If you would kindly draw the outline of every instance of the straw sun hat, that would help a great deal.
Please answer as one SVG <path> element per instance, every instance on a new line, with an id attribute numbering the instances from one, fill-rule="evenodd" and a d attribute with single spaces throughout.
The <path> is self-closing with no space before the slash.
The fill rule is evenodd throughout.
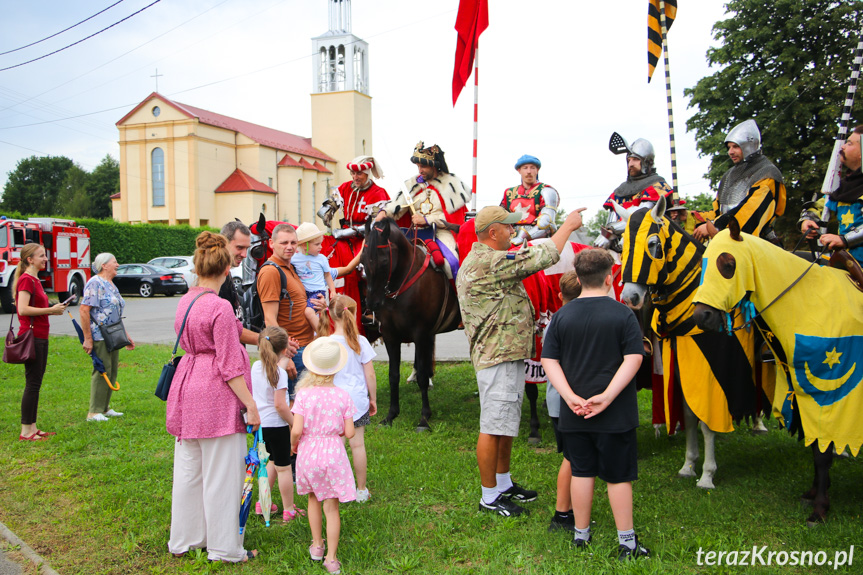
<path id="1" fill-rule="evenodd" d="M 313 373 L 325 376 L 334 374 L 341 370 L 346 364 L 348 357 L 347 350 L 341 343 L 329 337 L 320 337 L 308 345 L 303 352 L 303 361 L 305 368 Z"/>
<path id="2" fill-rule="evenodd" d="M 305 222 L 299 225 L 296 230 L 298 243 L 301 244 L 311 241 L 323 236 L 324 232 L 319 230 L 315 224 L 307 222 Z"/>

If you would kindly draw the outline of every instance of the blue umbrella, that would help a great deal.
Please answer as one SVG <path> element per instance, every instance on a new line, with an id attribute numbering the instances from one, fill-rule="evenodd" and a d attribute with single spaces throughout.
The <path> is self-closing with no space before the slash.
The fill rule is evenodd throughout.
<path id="1" fill-rule="evenodd" d="M 107 384 L 112 390 L 117 391 L 121 388 L 118 382 L 115 387 L 111 382 L 106 373 L 106 369 L 100 358 L 95 353 L 91 352 L 89 354 L 91 357 L 94 369 L 101 373 Z M 83 330 L 71 313 L 67 311 L 67 313 L 71 319 L 74 327 L 78 335 L 79 341 L 83 345 L 84 339 Z"/>
<path id="2" fill-rule="evenodd" d="M 254 435 L 254 442 L 248 453 L 245 457 L 246 469 L 246 473 L 241 494 L 241 506 L 239 516 L 239 533 L 243 534 L 246 523 L 249 515 L 252 502 L 252 493 L 255 482 L 255 472 L 257 471 L 260 461 L 257 451 L 258 436 L 252 432 L 252 426 L 247 426 L 247 432 Z"/>

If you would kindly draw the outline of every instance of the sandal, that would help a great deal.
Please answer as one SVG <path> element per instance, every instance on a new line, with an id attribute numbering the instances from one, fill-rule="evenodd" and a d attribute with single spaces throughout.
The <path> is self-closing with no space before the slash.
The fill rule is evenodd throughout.
<path id="1" fill-rule="evenodd" d="M 302 509 L 298 508 L 294 505 L 292 509 L 283 509 L 283 522 L 289 522 L 295 519 L 299 516 L 303 517 L 306 516 L 306 512 Z"/>
<path id="2" fill-rule="evenodd" d="M 45 439 L 44 437 L 38 434 L 38 432 L 34 432 L 34 433 L 28 436 L 19 435 L 19 440 L 22 441 L 40 441 Z"/>
<path id="3" fill-rule="evenodd" d="M 46 432 L 41 430 L 37 430 L 35 433 L 41 437 L 47 437 L 56 435 L 56 432 Z"/>
<path id="4" fill-rule="evenodd" d="M 328 573 L 336 575 L 340 574 L 341 565 L 339 561 L 335 559 L 331 561 L 325 559 L 323 562 L 323 566 Z"/>
<path id="5" fill-rule="evenodd" d="M 246 558 L 241 562 L 247 562 L 251 560 L 256 558 L 258 555 L 258 551 L 256 550 L 247 550 L 245 551 L 246 555 Z"/>

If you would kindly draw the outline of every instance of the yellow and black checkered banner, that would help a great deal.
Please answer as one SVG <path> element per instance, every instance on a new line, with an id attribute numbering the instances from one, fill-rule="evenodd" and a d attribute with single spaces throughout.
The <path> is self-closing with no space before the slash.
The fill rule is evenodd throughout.
<path id="1" fill-rule="evenodd" d="M 660 0 L 649 0 L 648 19 L 648 81 L 649 83 L 662 52 L 662 29 L 660 19 Z M 676 17 L 677 7 L 677 0 L 664 0 L 666 32 L 669 31 Z"/>

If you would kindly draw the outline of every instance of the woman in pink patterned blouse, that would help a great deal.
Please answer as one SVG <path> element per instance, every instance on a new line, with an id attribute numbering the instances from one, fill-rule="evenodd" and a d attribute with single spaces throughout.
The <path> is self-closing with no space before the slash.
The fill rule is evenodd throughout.
<path id="1" fill-rule="evenodd" d="M 246 408 L 248 423 L 255 431 L 261 422 L 252 394 L 249 356 L 240 342 L 242 326 L 229 303 L 217 294 L 230 271 L 232 261 L 223 236 L 204 231 L 197 237 L 194 261 L 198 282 L 179 302 L 175 319 L 175 331 L 179 332 L 187 310 L 198 297 L 188 316 L 180 341 L 186 353 L 178 367 L 168 396 L 166 426 L 169 433 L 175 436 L 171 532 L 168 549 L 178 557 L 195 548 L 207 548 L 209 560 L 240 562 L 255 558 L 257 551 L 245 551 L 239 529 L 240 494 L 245 473 L 246 429 L 241 410 Z"/>

